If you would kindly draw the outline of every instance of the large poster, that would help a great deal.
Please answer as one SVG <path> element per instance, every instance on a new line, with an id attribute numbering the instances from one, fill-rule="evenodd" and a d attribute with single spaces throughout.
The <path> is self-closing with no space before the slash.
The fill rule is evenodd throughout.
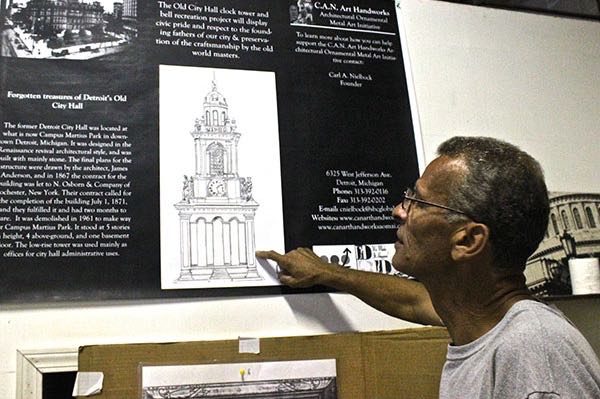
<path id="1" fill-rule="evenodd" d="M 365 270 L 392 272 L 388 259 L 396 225 L 390 213 L 405 188 L 418 177 L 417 157 L 394 1 L 358 0 L 350 2 L 284 1 L 90 1 L 54 2 L 31 0 L 20 2 L 2 2 L 2 48 L 0 85 L 2 130 L 0 144 L 0 301 L 169 297 L 280 290 L 273 267 L 256 262 L 255 249 L 290 250 L 301 245 L 311 247 L 331 261 Z"/>

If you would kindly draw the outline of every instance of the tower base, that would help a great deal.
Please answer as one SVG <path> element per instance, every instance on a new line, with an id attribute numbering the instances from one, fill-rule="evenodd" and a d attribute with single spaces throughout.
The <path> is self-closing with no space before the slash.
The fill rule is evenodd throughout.
<path id="1" fill-rule="evenodd" d="M 179 278 L 175 281 L 199 281 L 222 280 L 228 280 L 232 281 L 241 280 L 246 280 L 259 281 L 264 279 L 258 274 L 256 267 L 254 267 L 247 265 L 210 265 L 206 266 L 193 266 L 189 268 L 182 269 Z"/>

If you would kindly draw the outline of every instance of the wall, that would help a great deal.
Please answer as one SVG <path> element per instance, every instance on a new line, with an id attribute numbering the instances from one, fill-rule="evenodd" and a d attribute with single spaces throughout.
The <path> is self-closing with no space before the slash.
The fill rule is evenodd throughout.
<path id="1" fill-rule="evenodd" d="M 597 140 L 600 117 L 596 107 L 600 102 L 600 82 L 597 77 L 600 61 L 600 24 L 595 22 L 489 9 L 425 0 L 403 0 L 401 4 L 416 96 L 426 161 L 431 160 L 439 143 L 453 134 L 484 134 L 509 140 L 536 156 L 545 168 L 549 187 L 554 190 L 600 192 L 600 182 L 594 172 L 598 171 Z M 15 398 L 16 349 L 69 348 L 91 344 L 137 342 L 155 342 L 235 338 L 239 336 L 278 336 L 406 328 L 414 325 L 393 319 L 371 309 L 352 296 L 337 294 L 294 295 L 286 297 L 254 297 L 140 302 L 27 306 L 1 306 L 0 315 L 0 398 Z M 579 298 L 557 302 L 600 352 L 600 299 Z"/>
<path id="2" fill-rule="evenodd" d="M 600 124 L 600 82 L 598 78 L 600 54 L 600 26 L 599 22 L 556 17 L 423 0 L 400 1 L 405 13 L 405 23 L 424 144 L 427 160 L 432 159 L 436 146 L 452 134 L 479 134 L 502 138 L 518 145 L 536 157 L 545 169 L 548 186 L 553 191 L 600 191 L 600 181 L 597 177 L 598 161 L 596 139 Z"/>

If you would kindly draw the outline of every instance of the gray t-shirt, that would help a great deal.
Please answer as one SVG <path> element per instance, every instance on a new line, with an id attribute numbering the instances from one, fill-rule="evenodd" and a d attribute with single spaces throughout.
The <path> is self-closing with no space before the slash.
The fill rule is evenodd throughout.
<path id="1" fill-rule="evenodd" d="M 590 345 L 576 328 L 570 323 L 560 311 L 542 303 L 531 300 L 522 300 L 513 305 L 504 317 L 494 328 L 478 339 L 468 344 L 460 346 L 449 345 L 446 362 L 443 369 L 440 388 L 440 399 L 474 398 L 489 399 L 584 399 L 589 398 L 600 399 L 600 365 L 598 359 Z"/>

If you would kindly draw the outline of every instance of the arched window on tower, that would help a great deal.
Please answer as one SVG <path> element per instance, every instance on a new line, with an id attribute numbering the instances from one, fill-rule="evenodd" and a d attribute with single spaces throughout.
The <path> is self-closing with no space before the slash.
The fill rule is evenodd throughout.
<path id="1" fill-rule="evenodd" d="M 581 218 L 578 209 L 574 208 L 573 211 L 574 218 L 576 227 L 578 229 L 583 229 L 582 219 Z"/>
<path id="2" fill-rule="evenodd" d="M 570 225 L 568 219 L 567 214 L 565 210 L 562 210 L 561 213 L 561 215 L 563 223 L 565 230 L 570 230 Z"/>
<path id="3" fill-rule="evenodd" d="M 553 227 L 554 233 L 554 235 L 559 235 L 559 231 L 557 219 L 555 214 L 553 212 L 551 215 L 551 222 Z"/>
<path id="4" fill-rule="evenodd" d="M 208 154 L 209 158 L 209 174 L 213 176 L 216 175 L 224 175 L 224 163 L 225 149 L 222 144 L 218 143 L 212 143 L 207 149 Z"/>
<path id="5" fill-rule="evenodd" d="M 588 225 L 591 228 L 596 228 L 596 225 L 592 210 L 589 206 L 585 208 L 585 212 Z"/>
<path id="6" fill-rule="evenodd" d="M 213 110 L 213 121 L 215 126 L 220 124 L 217 122 L 219 121 L 218 116 L 218 112 L 217 110 Z"/>
<path id="7" fill-rule="evenodd" d="M 225 125 L 226 119 L 226 113 L 224 110 L 222 113 L 222 117 L 221 124 L 224 125 Z"/>
<path id="8" fill-rule="evenodd" d="M 209 127 L 211 124 L 210 113 L 207 109 L 206 114 L 206 123 Z"/>

